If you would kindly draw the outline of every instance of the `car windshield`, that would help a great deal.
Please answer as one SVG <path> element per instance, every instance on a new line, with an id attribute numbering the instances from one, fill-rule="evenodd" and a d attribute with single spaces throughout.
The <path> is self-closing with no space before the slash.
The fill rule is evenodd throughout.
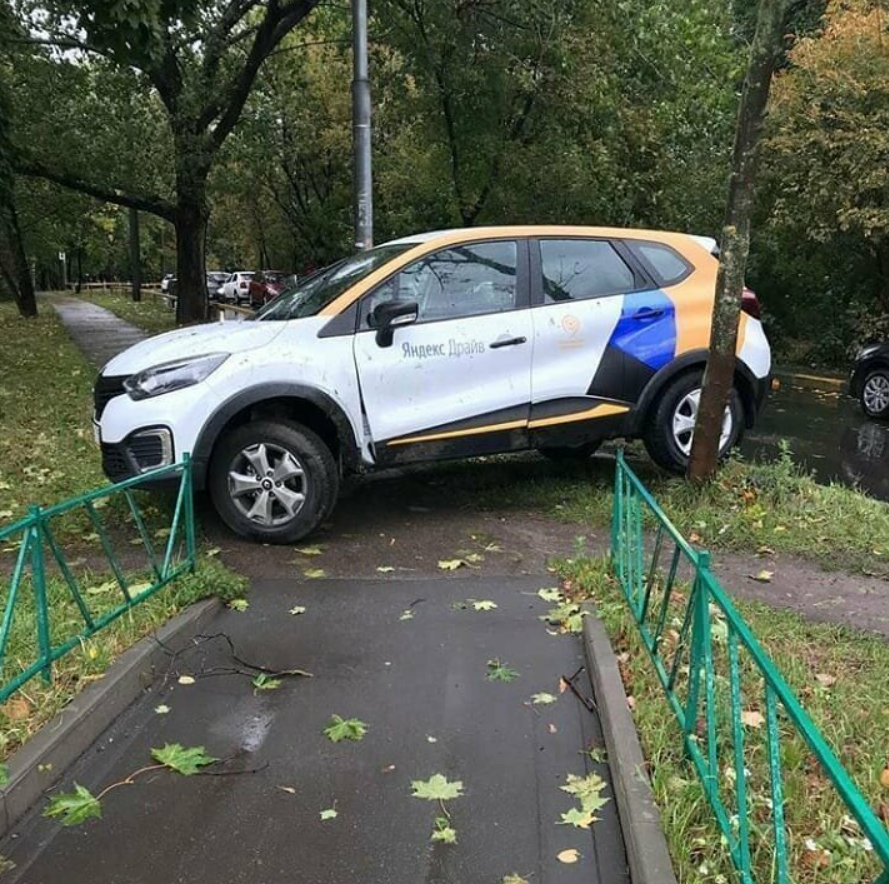
<path id="1" fill-rule="evenodd" d="M 412 242 L 381 246 L 358 254 L 330 265 L 305 278 L 294 286 L 286 288 L 280 295 L 255 314 L 254 319 L 261 321 L 280 321 L 302 318 L 315 315 L 346 290 L 398 255 L 412 247 Z"/>

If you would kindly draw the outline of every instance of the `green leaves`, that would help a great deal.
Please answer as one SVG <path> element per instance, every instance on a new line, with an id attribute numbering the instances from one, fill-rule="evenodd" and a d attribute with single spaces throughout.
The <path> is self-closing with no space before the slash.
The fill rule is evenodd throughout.
<path id="1" fill-rule="evenodd" d="M 411 784 L 413 797 L 427 800 L 440 801 L 452 800 L 463 796 L 463 781 L 449 781 L 444 775 L 434 774 L 427 781 L 414 780 Z"/>
<path id="2" fill-rule="evenodd" d="M 501 884 L 529 884 L 528 880 L 516 873 L 511 873 L 502 878 Z"/>
<path id="3" fill-rule="evenodd" d="M 367 724 L 356 718 L 344 719 L 340 716 L 335 714 L 331 718 L 327 726 L 323 732 L 332 742 L 337 743 L 343 740 L 360 741 L 366 735 L 368 728 Z"/>
<path id="4" fill-rule="evenodd" d="M 536 693 L 531 696 L 531 703 L 534 705 L 548 705 L 557 702 L 558 697 L 550 693 L 544 692 Z"/>
<path id="5" fill-rule="evenodd" d="M 229 601 L 228 606 L 231 610 L 238 612 L 245 612 L 249 606 L 249 602 L 245 599 L 241 598 L 236 598 Z"/>
<path id="6" fill-rule="evenodd" d="M 336 819 L 338 815 L 338 813 L 334 807 L 328 809 L 322 810 L 319 815 L 321 821 L 326 821 Z"/>
<path id="7" fill-rule="evenodd" d="M 580 604 L 568 601 L 564 601 L 556 607 L 551 609 L 542 619 L 557 627 L 564 633 L 578 633 L 582 631 L 583 625 L 583 618 L 588 614 L 580 608 Z"/>
<path id="8" fill-rule="evenodd" d="M 102 810 L 100 801 L 86 788 L 74 783 L 74 791 L 69 793 L 61 793 L 52 797 L 43 813 L 44 817 L 59 819 L 62 825 L 67 827 L 77 825 L 91 818 L 101 818 Z"/>
<path id="9" fill-rule="evenodd" d="M 203 746 L 198 746 L 185 748 L 179 743 L 168 743 L 161 749 L 152 748 L 151 753 L 153 758 L 160 763 L 172 770 L 185 776 L 190 776 L 198 773 L 200 768 L 212 764 L 219 760 L 206 754 Z"/>
<path id="10" fill-rule="evenodd" d="M 0 788 L 8 784 L 9 778 L 8 766 L 5 764 L 0 764 Z"/>
<path id="11" fill-rule="evenodd" d="M 561 814 L 560 825 L 571 825 L 578 828 L 589 828 L 592 823 L 598 820 L 596 812 L 607 803 L 609 799 L 602 796 L 602 792 L 607 785 L 598 774 L 592 773 L 584 777 L 572 774 L 567 776 L 565 785 L 561 786 L 561 790 L 573 795 L 580 802 L 580 806 L 572 808 L 568 811 Z"/>
<path id="12" fill-rule="evenodd" d="M 256 690 L 274 690 L 280 687 L 281 683 L 281 680 L 270 676 L 264 673 L 258 673 L 252 680 L 252 684 Z"/>
<path id="13" fill-rule="evenodd" d="M 556 603 L 560 602 L 562 598 L 560 588 L 545 588 L 538 590 L 537 595 L 543 600 L 552 603 Z"/>
<path id="14" fill-rule="evenodd" d="M 435 843 L 457 844 L 456 832 L 451 825 L 447 817 L 440 816 L 435 819 L 433 831 L 430 840 Z"/>
<path id="15" fill-rule="evenodd" d="M 487 673 L 486 678 L 490 681 L 509 682 L 520 676 L 516 670 L 509 668 L 506 664 L 501 662 L 497 657 L 487 661 Z"/>
<path id="16" fill-rule="evenodd" d="M 290 609 L 289 610 L 289 614 L 296 616 L 304 614 L 307 610 L 305 606 L 297 605 Z"/>

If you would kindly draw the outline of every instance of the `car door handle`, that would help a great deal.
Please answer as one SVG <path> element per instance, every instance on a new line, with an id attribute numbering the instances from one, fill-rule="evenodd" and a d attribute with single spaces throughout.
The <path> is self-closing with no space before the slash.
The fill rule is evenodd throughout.
<path id="1" fill-rule="evenodd" d="M 665 310 L 647 307 L 643 307 L 633 314 L 632 314 L 631 318 L 643 321 L 655 319 L 663 315 Z"/>
<path id="2" fill-rule="evenodd" d="M 501 337 L 497 339 L 489 345 L 489 349 L 496 349 L 504 347 L 520 345 L 526 343 L 527 339 L 523 336 L 519 336 L 517 337 Z"/>

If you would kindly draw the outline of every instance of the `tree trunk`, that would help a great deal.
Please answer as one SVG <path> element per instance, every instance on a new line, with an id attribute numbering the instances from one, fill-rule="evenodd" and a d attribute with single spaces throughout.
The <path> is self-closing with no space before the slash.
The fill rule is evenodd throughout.
<path id="1" fill-rule="evenodd" d="M 204 204 L 180 200 L 175 219 L 177 262 L 176 266 L 177 290 L 176 318 L 179 325 L 200 323 L 207 321 L 207 299 L 205 265 L 205 245 L 208 213 Z"/>
<path id="2" fill-rule="evenodd" d="M 131 288 L 132 298 L 135 303 L 141 301 L 141 287 L 142 281 L 139 218 L 138 211 L 132 206 L 129 210 L 129 241 Z"/>
<path id="3" fill-rule="evenodd" d="M 774 71 L 782 52 L 784 26 L 792 0 L 760 0 L 756 30 L 751 49 L 737 120 L 725 220 L 721 236 L 721 249 L 712 319 L 709 355 L 705 371 L 687 477 L 695 481 L 705 481 L 712 477 L 717 467 L 723 415 L 734 381 L 738 327 L 749 245 L 757 151 Z"/>
<path id="4" fill-rule="evenodd" d="M 32 276 L 25 251 L 15 205 L 7 205 L 0 221 L 0 235 L 3 241 L 0 245 L 4 254 L 0 254 L 0 261 L 3 265 L 3 275 L 12 292 L 14 300 L 21 316 L 28 318 L 37 316 L 38 312 Z"/>

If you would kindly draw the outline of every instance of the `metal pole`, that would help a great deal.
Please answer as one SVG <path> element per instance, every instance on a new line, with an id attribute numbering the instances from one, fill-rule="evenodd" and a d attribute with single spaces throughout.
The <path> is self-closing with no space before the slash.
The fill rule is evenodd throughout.
<path id="1" fill-rule="evenodd" d="M 352 0 L 353 30 L 353 71 L 352 94 L 353 132 L 353 180 L 354 202 L 355 245 L 360 251 L 373 246 L 373 213 L 371 139 L 371 106 L 370 85 L 368 77 L 368 35 L 367 0 Z"/>

